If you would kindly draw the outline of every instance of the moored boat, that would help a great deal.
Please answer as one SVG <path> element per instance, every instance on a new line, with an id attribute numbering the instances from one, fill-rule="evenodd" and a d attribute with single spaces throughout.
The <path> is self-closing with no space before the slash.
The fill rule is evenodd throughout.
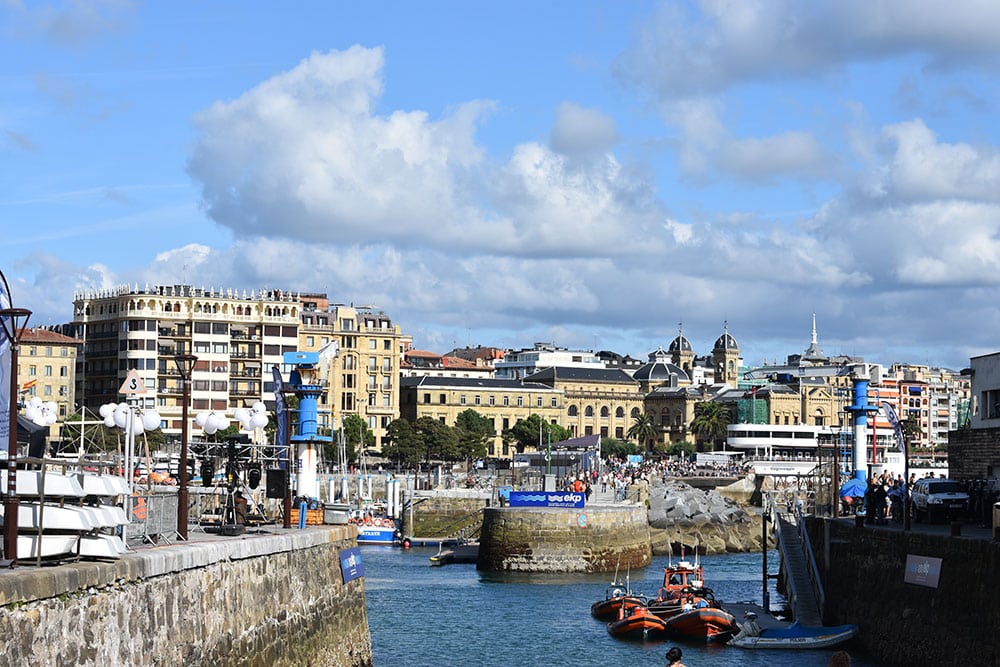
<path id="1" fill-rule="evenodd" d="M 825 627 L 817 627 L 801 626 L 797 621 L 786 627 L 762 628 L 757 624 L 755 614 L 749 613 L 739 631 L 728 641 L 728 645 L 749 649 L 813 649 L 833 647 L 849 640 L 857 634 L 857 626 L 851 624 Z"/>
<path id="2" fill-rule="evenodd" d="M 740 629 L 733 615 L 718 607 L 706 606 L 683 611 L 664 620 L 667 632 L 672 635 L 683 638 L 709 642 L 726 640 L 733 636 Z"/>
<path id="3" fill-rule="evenodd" d="M 627 612 L 622 608 L 618 619 L 607 623 L 607 631 L 614 637 L 623 639 L 646 640 L 660 639 L 666 636 L 667 630 L 667 621 L 652 613 L 645 606 L 637 606 Z"/>
<path id="4" fill-rule="evenodd" d="M 355 521 L 358 529 L 357 544 L 389 545 L 395 544 L 399 538 L 399 534 L 395 520 L 391 518 L 368 517 L 364 519 Z"/>
<path id="5" fill-rule="evenodd" d="M 594 618 L 604 621 L 611 621 L 620 617 L 620 611 L 624 608 L 626 614 L 638 607 L 645 607 L 648 599 L 643 595 L 632 591 L 627 577 L 624 585 L 618 582 L 612 582 L 605 591 L 605 599 L 593 603 L 591 607 L 591 614 Z"/>

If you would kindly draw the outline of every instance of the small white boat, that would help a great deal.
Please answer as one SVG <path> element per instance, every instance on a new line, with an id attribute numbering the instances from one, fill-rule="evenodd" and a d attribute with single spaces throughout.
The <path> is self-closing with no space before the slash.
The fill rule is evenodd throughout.
<path id="1" fill-rule="evenodd" d="M 104 505 L 84 506 L 96 515 L 99 527 L 113 528 L 121 525 L 125 525 L 129 523 L 124 511 L 120 506 Z"/>
<path id="2" fill-rule="evenodd" d="M 32 534 L 19 534 L 17 538 L 17 555 L 19 559 L 31 559 L 39 557 L 46 558 L 62 555 L 76 554 L 80 536 L 72 534 L 61 535 L 53 534 L 36 535 Z"/>
<path id="3" fill-rule="evenodd" d="M 740 631 L 729 640 L 728 645 L 748 649 L 812 649 L 833 647 L 847 641 L 856 635 L 857 627 L 851 624 L 847 625 L 824 627 L 814 627 L 802 626 L 795 622 L 786 627 L 776 628 L 761 628 L 757 625 L 755 615 L 748 614 L 747 619 L 740 627 Z"/>
<path id="4" fill-rule="evenodd" d="M 126 550 L 121 538 L 117 536 L 98 533 L 81 536 L 79 542 L 79 552 L 81 557 L 102 558 L 119 558 Z"/>
<path id="5" fill-rule="evenodd" d="M 123 478 L 111 475 L 101 475 L 89 473 L 83 473 L 78 476 L 85 495 L 90 496 L 109 497 L 113 497 L 129 493 L 127 483 Z"/>
<path id="6" fill-rule="evenodd" d="M 80 532 L 92 530 L 104 526 L 99 520 L 97 514 L 84 507 L 74 506 L 63 506 L 20 499 L 18 505 L 18 529 L 37 531 L 75 531 Z M 4 514 L 4 507 L 0 506 L 0 519 Z"/>
<path id="7" fill-rule="evenodd" d="M 18 496 L 31 497 L 39 497 L 43 495 L 47 498 L 69 497 L 82 498 L 85 494 L 83 488 L 75 475 L 71 475 L 50 471 L 44 471 L 44 480 L 42 470 L 18 470 L 16 474 L 16 492 Z M 0 476 L 0 487 L 5 494 L 7 490 L 7 473 L 5 469 Z"/>

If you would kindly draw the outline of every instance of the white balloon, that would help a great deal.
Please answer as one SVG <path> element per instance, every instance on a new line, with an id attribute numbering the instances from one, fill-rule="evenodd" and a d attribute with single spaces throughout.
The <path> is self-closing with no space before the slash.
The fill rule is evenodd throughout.
<path id="1" fill-rule="evenodd" d="M 147 430 L 154 430 L 160 427 L 161 417 L 156 411 L 151 410 L 144 413 L 142 419 L 142 425 Z"/>
<path id="2" fill-rule="evenodd" d="M 264 414 L 255 414 L 251 420 L 251 428 L 262 428 L 267 426 L 268 421 L 268 417 Z"/>
<path id="3" fill-rule="evenodd" d="M 221 430 L 225 429 L 229 427 L 230 423 L 229 419 L 222 413 L 213 413 L 213 415 L 210 419 L 213 423 L 216 430 Z"/>
<path id="4" fill-rule="evenodd" d="M 244 408 L 236 408 L 233 414 L 235 419 L 244 424 L 249 423 L 251 412 Z"/>
<path id="5" fill-rule="evenodd" d="M 99 413 L 101 417 L 106 419 L 109 415 L 113 415 L 114 412 L 118 405 L 111 403 L 101 405 L 99 409 Z"/>
<path id="6" fill-rule="evenodd" d="M 196 415 L 195 420 L 196 424 L 201 427 L 204 427 L 207 420 L 210 414 L 209 412 L 200 412 Z"/>
<path id="7" fill-rule="evenodd" d="M 36 396 L 32 396 L 29 400 L 27 405 L 30 407 L 34 407 L 39 408 L 42 406 L 42 401 L 40 397 Z"/>
<path id="8" fill-rule="evenodd" d="M 113 417 L 116 426 L 120 428 L 125 429 L 128 423 L 128 411 L 118 408 L 115 412 Z"/>
<path id="9" fill-rule="evenodd" d="M 116 425 L 113 413 L 104 417 L 104 425 L 109 428 L 114 428 Z"/>
<path id="10" fill-rule="evenodd" d="M 45 425 L 41 423 L 43 418 L 41 412 L 38 408 L 33 405 L 29 403 L 24 412 L 25 417 L 32 422 L 39 425 Z"/>
<path id="11" fill-rule="evenodd" d="M 264 403 L 260 401 L 256 401 L 251 407 L 251 410 L 256 413 L 262 413 L 266 412 L 266 407 Z"/>

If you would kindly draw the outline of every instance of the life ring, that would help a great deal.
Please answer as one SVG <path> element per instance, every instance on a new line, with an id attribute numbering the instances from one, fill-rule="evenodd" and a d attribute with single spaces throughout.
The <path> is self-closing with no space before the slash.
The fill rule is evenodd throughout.
<path id="1" fill-rule="evenodd" d="M 612 592 L 612 597 L 617 598 L 622 596 L 622 590 L 618 588 L 615 588 Z"/>
<path id="2" fill-rule="evenodd" d="M 366 517 L 364 521 L 365 525 L 370 526 L 371 526 L 373 522 L 371 517 Z"/>

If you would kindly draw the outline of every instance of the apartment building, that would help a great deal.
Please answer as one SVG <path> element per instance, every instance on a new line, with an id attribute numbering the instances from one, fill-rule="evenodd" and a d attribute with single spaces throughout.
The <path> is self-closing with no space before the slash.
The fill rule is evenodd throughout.
<path id="1" fill-rule="evenodd" d="M 364 419 L 375 438 L 374 448 L 380 450 L 389 424 L 399 416 L 399 382 L 403 352 L 410 347 L 411 337 L 402 333 L 385 312 L 373 306 L 331 304 L 325 294 L 302 294 L 301 299 L 299 346 L 300 351 L 325 351 L 328 391 L 319 404 L 318 427 L 337 429 L 345 416 L 356 415 Z"/>
<path id="2" fill-rule="evenodd" d="M 54 402 L 57 407 L 58 418 L 62 420 L 76 412 L 76 368 L 78 351 L 82 344 L 80 340 L 42 328 L 28 328 L 19 337 L 19 352 L 17 378 L 20 389 L 19 399 L 23 401 L 36 396 L 46 402 Z"/>
<path id="3" fill-rule="evenodd" d="M 137 398 L 142 407 L 156 409 L 163 418 L 162 430 L 169 435 L 179 435 L 181 428 L 182 383 L 174 359 L 181 354 L 194 354 L 198 359 L 193 370 L 191 388 L 191 417 L 204 410 L 229 411 L 261 401 L 273 405 L 272 367 L 282 363 L 284 352 L 297 351 L 301 304 L 297 294 L 278 290 L 244 291 L 173 285 L 140 288 L 127 286 L 74 294 L 74 324 L 77 335 L 83 342 L 83 364 L 77 380 L 78 400 L 95 412 L 102 404 L 124 400 L 118 391 L 129 371 L 137 371 L 147 392 Z"/>

